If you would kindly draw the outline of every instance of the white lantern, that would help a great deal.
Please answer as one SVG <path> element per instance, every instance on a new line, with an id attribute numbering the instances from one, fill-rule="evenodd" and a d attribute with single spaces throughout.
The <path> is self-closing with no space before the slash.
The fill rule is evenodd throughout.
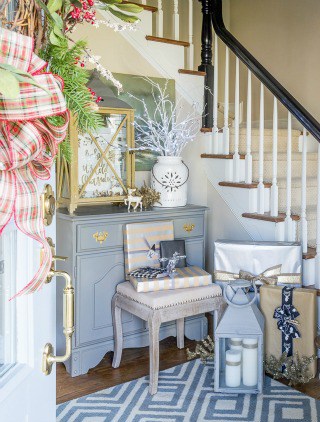
<path id="1" fill-rule="evenodd" d="M 257 291 L 254 285 L 255 292 L 253 298 L 249 298 L 246 293 L 251 286 L 250 282 L 243 280 L 238 280 L 229 283 L 225 286 L 223 294 L 228 306 L 217 325 L 215 332 L 215 373 L 214 388 L 215 392 L 224 392 L 257 394 L 262 392 L 264 375 L 263 363 L 264 351 L 263 345 L 264 325 L 264 318 L 255 303 L 257 298 Z"/>

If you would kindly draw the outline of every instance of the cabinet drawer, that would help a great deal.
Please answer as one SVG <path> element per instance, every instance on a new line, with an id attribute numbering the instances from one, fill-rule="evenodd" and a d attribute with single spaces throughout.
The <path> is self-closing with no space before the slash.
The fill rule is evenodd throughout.
<path id="1" fill-rule="evenodd" d="M 204 232 L 204 219 L 200 215 L 196 217 L 189 217 L 179 218 L 174 220 L 174 230 L 175 238 L 188 238 L 192 237 L 203 236 Z"/>
<path id="2" fill-rule="evenodd" d="M 77 252 L 86 252 L 94 250 L 104 250 L 112 246 L 116 246 L 121 247 L 123 244 L 123 235 L 122 224 L 103 224 L 99 224 L 85 225 L 79 225 L 77 228 Z"/>

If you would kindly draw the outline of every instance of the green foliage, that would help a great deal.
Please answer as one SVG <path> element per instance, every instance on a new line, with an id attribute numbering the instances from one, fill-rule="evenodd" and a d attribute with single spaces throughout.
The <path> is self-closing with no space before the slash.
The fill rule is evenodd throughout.
<path id="1" fill-rule="evenodd" d="M 115 16 L 125 22 L 130 23 L 134 23 L 140 20 L 135 14 L 141 13 L 144 9 L 138 5 L 129 3 L 130 4 L 122 4 L 122 0 L 100 0 L 100 3 L 103 3 L 103 6 L 99 7 L 98 5 L 96 6 L 102 9 L 108 11 Z"/>
<path id="2" fill-rule="evenodd" d="M 82 56 L 86 45 L 86 41 L 79 41 L 74 43 L 70 49 L 66 40 L 60 45 L 54 45 L 50 44 L 45 51 L 43 55 L 44 59 L 50 62 L 50 71 L 61 76 L 64 80 L 64 93 L 69 110 L 74 114 L 79 132 L 86 132 L 94 130 L 101 126 L 102 122 L 101 116 L 92 108 L 93 104 L 91 95 L 86 85 L 89 79 L 89 75 L 88 71 L 81 67 L 75 65 L 76 59 Z"/>
<path id="3" fill-rule="evenodd" d="M 63 142 L 59 144 L 59 152 L 60 156 L 64 157 L 64 159 L 68 162 L 66 163 L 71 163 L 72 159 L 72 151 L 71 147 L 70 140 L 69 138 L 66 138 Z"/>

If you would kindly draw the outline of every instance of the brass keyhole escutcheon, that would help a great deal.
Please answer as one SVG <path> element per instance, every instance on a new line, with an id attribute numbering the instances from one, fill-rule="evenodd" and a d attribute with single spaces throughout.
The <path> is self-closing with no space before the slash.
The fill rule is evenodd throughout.
<path id="1" fill-rule="evenodd" d="M 41 202 L 43 215 L 43 219 L 45 226 L 49 226 L 52 222 L 54 215 L 55 215 L 56 203 L 53 190 L 51 185 L 50 184 L 46 184 L 43 192 L 41 195 Z"/>

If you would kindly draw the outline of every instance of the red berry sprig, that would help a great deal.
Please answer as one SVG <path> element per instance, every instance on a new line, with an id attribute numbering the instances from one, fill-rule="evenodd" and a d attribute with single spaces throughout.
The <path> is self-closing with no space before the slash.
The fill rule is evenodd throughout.
<path id="1" fill-rule="evenodd" d="M 99 103 L 104 100 L 103 99 L 101 96 L 96 96 L 96 94 L 89 86 L 88 88 L 89 92 L 91 93 L 92 99 L 93 100 L 98 104 Z"/>

